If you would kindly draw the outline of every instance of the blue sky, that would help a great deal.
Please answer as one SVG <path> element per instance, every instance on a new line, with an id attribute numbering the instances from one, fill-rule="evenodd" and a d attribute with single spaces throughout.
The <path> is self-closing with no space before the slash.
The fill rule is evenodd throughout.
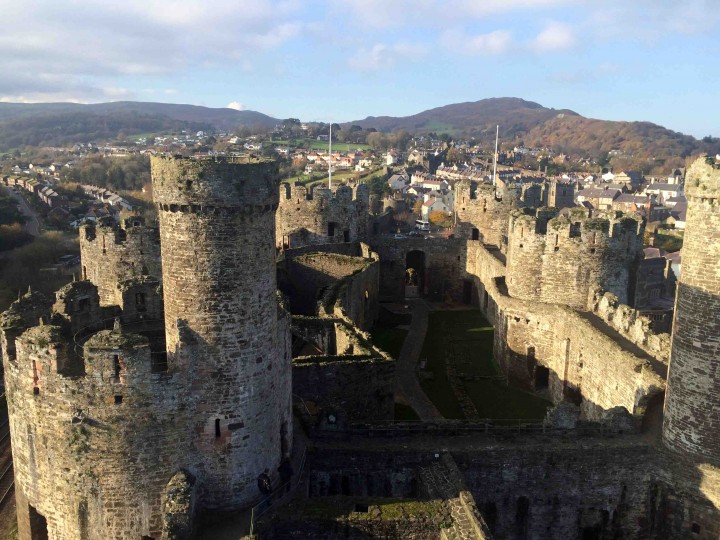
<path id="1" fill-rule="evenodd" d="M 507 96 L 519 97 L 557 108 L 568 108 L 588 117 L 619 120 L 648 120 L 697 136 L 720 135 L 720 54 L 720 13 L 714 0 L 315 0 L 183 0 L 172 2 L 156 0 L 33 0 L 0 0 L 4 28 L 0 36 L 0 101 L 64 101 L 95 102 L 124 100 L 157 101 L 252 109 L 281 118 L 292 116 L 305 120 L 348 121 L 371 115 L 402 116 L 451 103 Z"/>

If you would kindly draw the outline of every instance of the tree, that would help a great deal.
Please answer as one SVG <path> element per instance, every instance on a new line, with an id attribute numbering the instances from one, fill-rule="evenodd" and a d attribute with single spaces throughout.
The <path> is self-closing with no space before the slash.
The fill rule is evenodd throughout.
<path id="1" fill-rule="evenodd" d="M 437 210 L 435 211 L 431 211 L 429 215 L 429 221 L 433 224 L 445 228 L 451 227 L 453 225 L 452 218 L 447 213 L 442 211 Z"/>
<path id="2" fill-rule="evenodd" d="M 422 210 L 423 202 L 420 198 L 414 204 L 412 209 L 414 214 L 416 215 L 420 215 L 422 214 Z"/>

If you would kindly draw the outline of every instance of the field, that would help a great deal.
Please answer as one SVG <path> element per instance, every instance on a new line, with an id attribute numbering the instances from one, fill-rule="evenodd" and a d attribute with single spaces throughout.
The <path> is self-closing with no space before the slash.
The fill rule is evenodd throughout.
<path id="1" fill-rule="evenodd" d="M 328 141 L 321 141 L 307 138 L 309 139 L 300 139 L 276 141 L 270 141 L 277 146 L 284 146 L 291 145 L 295 147 L 306 144 L 310 148 L 316 150 L 328 150 Z M 333 142 L 332 149 L 339 152 L 347 152 L 357 150 L 368 150 L 372 148 L 366 144 L 345 143 Z"/>

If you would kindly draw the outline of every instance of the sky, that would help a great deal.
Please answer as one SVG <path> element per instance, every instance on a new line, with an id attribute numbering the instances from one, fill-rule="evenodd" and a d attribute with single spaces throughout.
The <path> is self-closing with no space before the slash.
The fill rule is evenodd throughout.
<path id="1" fill-rule="evenodd" d="M 169 1 L 147 0 L 0 0 L 3 28 L 0 37 L 0 101 L 17 102 L 71 101 L 87 103 L 126 100 L 167 102 L 256 110 L 275 117 L 340 122 L 381 115 L 404 116 L 447 104 L 496 97 L 520 97 L 550 107 L 571 109 L 587 117 L 615 120 L 648 120 L 694 136 L 720 135 L 720 17 L 719 0 L 183 0 Z"/>

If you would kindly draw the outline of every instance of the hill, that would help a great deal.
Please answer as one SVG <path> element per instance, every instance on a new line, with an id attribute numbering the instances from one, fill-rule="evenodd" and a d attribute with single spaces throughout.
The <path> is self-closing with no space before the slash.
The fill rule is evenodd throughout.
<path id="1" fill-rule="evenodd" d="M 119 134 L 131 135 L 186 130 L 192 131 L 214 129 L 231 131 L 240 127 L 273 127 L 278 120 L 254 111 L 239 111 L 227 108 L 211 108 L 192 105 L 139 102 L 113 102 L 96 104 L 48 103 L 32 104 L 0 103 L 0 151 L 26 146 L 57 145 L 78 142 L 97 141 L 117 138 Z"/>
<path id="2" fill-rule="evenodd" d="M 580 116 L 574 112 L 566 109 L 558 110 L 544 107 L 537 103 L 515 98 L 491 98 L 478 101 L 453 104 L 431 109 L 417 114 L 405 117 L 368 117 L 362 120 L 347 123 L 347 125 L 358 125 L 364 128 L 375 128 L 381 131 L 391 131 L 402 129 L 415 133 L 422 132 L 446 132 L 479 137 L 495 135 L 495 126 L 500 125 L 501 135 L 504 139 L 513 138 L 559 115 L 570 116 Z"/>
<path id="3" fill-rule="evenodd" d="M 676 132 L 649 122 L 627 122 L 609 121 L 586 118 L 571 110 L 546 108 L 539 104 L 517 98 L 494 98 L 443 106 L 405 117 L 371 117 L 345 124 L 387 131 L 403 129 L 416 133 L 443 132 L 458 136 L 474 137 L 483 143 L 489 144 L 494 140 L 496 124 L 500 126 L 501 141 L 512 144 L 523 142 L 529 146 L 549 146 L 558 151 L 600 157 L 612 150 L 616 150 L 630 162 L 637 165 L 672 163 L 676 166 L 682 162 L 686 156 L 701 152 L 715 153 L 720 151 L 720 140 L 700 141 L 691 136 Z"/>

